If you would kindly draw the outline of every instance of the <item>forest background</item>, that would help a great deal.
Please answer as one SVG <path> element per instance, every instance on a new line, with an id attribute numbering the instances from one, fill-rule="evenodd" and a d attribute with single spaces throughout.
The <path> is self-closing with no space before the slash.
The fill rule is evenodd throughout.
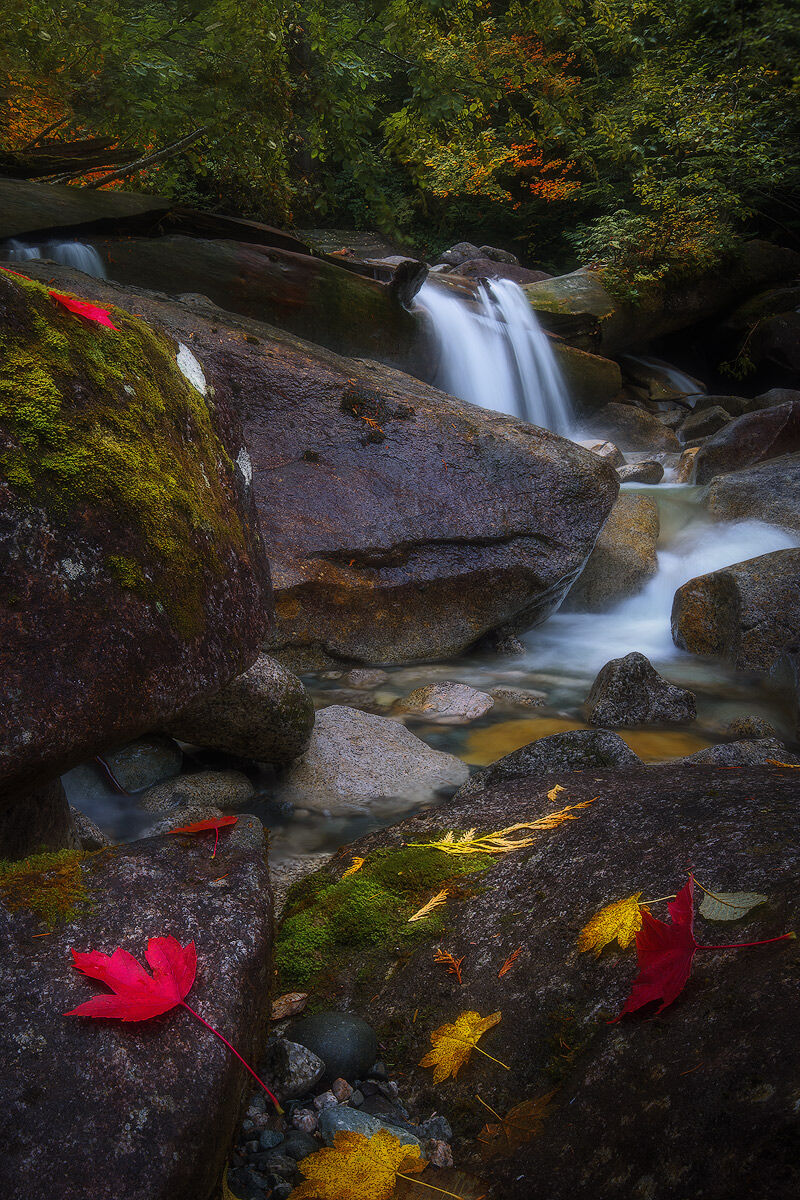
<path id="1" fill-rule="evenodd" d="M 629 291 L 652 279 L 686 280 L 720 263 L 743 235 L 759 234 L 800 248 L 800 22 L 796 0 L 354 0 L 310 0 L 289 7 L 270 0 L 75 0 L 1 0 L 0 25 L 0 152 L 18 152 L 35 145 L 104 135 L 146 153 L 190 138 L 182 153 L 127 179 L 122 186 L 156 191 L 193 205 L 285 225 L 378 229 L 404 246 L 431 255 L 457 240 L 502 244 L 533 264 L 561 272 L 580 262 L 604 261 Z"/>

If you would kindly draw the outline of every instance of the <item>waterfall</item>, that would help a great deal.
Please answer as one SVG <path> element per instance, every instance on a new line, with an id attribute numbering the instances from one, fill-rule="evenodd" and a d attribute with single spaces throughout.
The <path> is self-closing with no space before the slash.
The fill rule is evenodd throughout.
<path id="1" fill-rule="evenodd" d="M 416 297 L 417 306 L 428 315 L 439 352 L 439 362 L 434 384 L 452 395 L 481 407 L 500 411 L 566 436 L 572 424 L 569 401 L 552 348 L 521 288 L 509 280 L 492 280 L 479 284 L 476 301 L 467 300 L 444 285 L 427 281 Z"/>
<path id="2" fill-rule="evenodd" d="M 75 241 L 58 241 L 54 240 L 29 246 L 12 238 L 0 252 L 0 256 L 7 261 L 19 262 L 44 258 L 81 271 L 86 274 L 102 279 L 107 277 L 102 259 L 95 248 L 87 244 Z"/>

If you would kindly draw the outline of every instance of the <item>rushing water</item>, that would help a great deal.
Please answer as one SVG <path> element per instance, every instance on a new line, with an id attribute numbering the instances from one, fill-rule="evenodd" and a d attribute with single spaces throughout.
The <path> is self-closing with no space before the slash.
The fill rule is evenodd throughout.
<path id="1" fill-rule="evenodd" d="M 63 241 L 55 240 L 34 244 L 28 244 L 12 239 L 0 251 L 0 256 L 7 261 L 18 262 L 41 259 L 47 259 L 81 271 L 86 274 L 102 279 L 106 278 L 105 266 L 97 250 L 90 245 L 76 241 Z"/>
<path id="2" fill-rule="evenodd" d="M 569 401 L 552 348 L 521 288 L 509 280 L 493 280 L 478 285 L 476 301 L 472 304 L 443 284 L 427 281 L 416 298 L 418 306 L 427 313 L 439 353 L 438 369 L 434 383 L 443 390 L 473 404 L 505 413 L 564 435 L 568 434 L 572 421 Z"/>

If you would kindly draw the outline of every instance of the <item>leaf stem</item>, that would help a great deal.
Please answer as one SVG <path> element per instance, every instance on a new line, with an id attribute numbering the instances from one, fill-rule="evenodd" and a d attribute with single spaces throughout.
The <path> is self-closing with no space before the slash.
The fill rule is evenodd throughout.
<path id="1" fill-rule="evenodd" d="M 417 1179 L 413 1176 L 409 1176 L 397 1171 L 396 1173 L 397 1177 L 402 1178 L 410 1182 L 430 1189 L 454 1198 L 454 1200 L 464 1200 L 458 1194 L 439 1188 L 434 1185 L 429 1184 Z"/>
<path id="2" fill-rule="evenodd" d="M 179 1002 L 208 1029 L 224 1043 L 250 1074 L 260 1085 L 271 1099 L 279 1113 L 283 1113 L 283 1109 L 275 1096 L 227 1039 L 188 1004 L 183 1000 Z"/>
<path id="3" fill-rule="evenodd" d="M 503 1118 L 489 1105 L 477 1094 L 476 1094 L 475 1098 L 494 1116 L 503 1124 Z"/>
<path id="4" fill-rule="evenodd" d="M 481 1053 L 486 1057 L 493 1061 L 499 1065 L 503 1066 L 505 1070 L 510 1070 L 510 1067 L 503 1063 L 486 1052 L 476 1045 L 473 1045 L 473 1049 L 474 1049 Z"/>
<path id="5" fill-rule="evenodd" d="M 638 901 L 640 906 L 657 903 L 659 902 L 673 900 L 677 898 L 675 894 L 662 897 Z"/>
<path id="6" fill-rule="evenodd" d="M 211 858 L 215 858 L 219 836 L 219 825 L 215 829 L 215 841 L 213 850 Z"/>
<path id="7" fill-rule="evenodd" d="M 746 948 L 768 944 L 789 939 L 794 940 L 797 934 L 791 931 L 780 936 L 755 942 L 714 945 L 709 946 L 705 945 L 698 945 L 695 949 L 702 950 L 709 950 L 732 949 Z"/>

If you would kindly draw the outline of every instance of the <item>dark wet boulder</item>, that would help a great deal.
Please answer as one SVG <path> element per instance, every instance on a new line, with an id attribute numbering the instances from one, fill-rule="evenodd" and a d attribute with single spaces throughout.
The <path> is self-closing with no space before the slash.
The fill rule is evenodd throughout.
<path id="1" fill-rule="evenodd" d="M 672 634 L 676 645 L 695 654 L 722 658 L 740 670 L 768 672 L 784 650 L 796 639 L 800 621 L 800 549 L 787 549 L 765 554 L 691 580 L 676 591 L 672 612 Z"/>
<path id="2" fill-rule="evenodd" d="M 653 414 L 632 404 L 613 401 L 596 411 L 586 426 L 589 431 L 611 439 L 624 450 L 657 450 L 680 451 L 680 444 L 674 432 Z"/>
<path id="3" fill-rule="evenodd" d="M 510 280 L 521 286 L 539 282 L 552 277 L 548 273 L 523 267 L 516 262 L 495 261 L 487 257 L 478 257 L 461 262 L 453 273 L 464 278 L 480 281 L 503 279 Z"/>
<path id="4" fill-rule="evenodd" d="M 577 413 L 593 413 L 607 404 L 619 393 L 622 385 L 622 376 L 618 364 L 613 360 L 575 348 L 557 339 L 552 339 L 551 344 L 568 396 Z"/>
<path id="5" fill-rule="evenodd" d="M 614 505 L 582 573 L 570 591 L 564 606 L 567 611 L 603 611 L 625 598 L 637 594 L 657 570 L 656 549 L 660 526 L 658 507 L 652 498 L 632 493 L 622 493 Z"/>
<path id="6" fill-rule="evenodd" d="M 155 221 L 171 207 L 171 201 L 155 195 L 112 190 L 97 190 L 65 186 L 43 185 L 0 177 L 0 241 L 7 239 L 35 240 L 43 234 L 73 236 L 80 231 L 119 227 L 127 224 L 133 227 L 137 221 Z"/>
<path id="7" fill-rule="evenodd" d="M 289 1038 L 307 1048 L 324 1063 L 324 1073 L 321 1077 L 322 1084 L 329 1084 L 337 1078 L 343 1078 L 350 1082 L 366 1075 L 378 1057 L 378 1043 L 373 1029 L 359 1017 L 347 1012 L 325 1010 L 301 1017 L 290 1025 L 287 1034 Z"/>
<path id="8" fill-rule="evenodd" d="M 641 483 L 653 485 L 662 481 L 664 474 L 664 467 L 662 463 L 651 459 L 646 459 L 639 462 L 617 468 L 617 473 L 621 483 Z"/>
<path id="9" fill-rule="evenodd" d="M 0 860 L 18 860 L 34 853 L 78 848 L 81 842 L 61 780 L 56 779 L 31 790 L 23 790 L 0 806 Z"/>
<path id="10" fill-rule="evenodd" d="M 119 945 L 143 962 L 148 938 L 172 934 L 183 946 L 193 940 L 197 948 L 198 974 L 186 1001 L 225 1035 L 247 1060 L 256 1062 L 269 1014 L 271 930 L 272 915 L 263 830 L 257 819 L 242 817 L 236 827 L 222 833 L 215 860 L 206 839 L 174 836 L 142 841 L 93 854 L 69 852 L 48 860 L 31 860 L 0 876 L 0 1001 L 4 1015 L 0 1040 L 4 1068 L 0 1082 L 0 1190 L 5 1200 L 84 1200 L 90 1196 L 124 1197 L 128 1200 L 212 1200 L 251 1080 L 234 1056 L 184 1008 L 143 1023 L 82 1019 L 62 1015 L 106 989 L 72 969 L 70 950 L 111 952 Z M 31 909 L 48 914 L 55 929 L 46 937 L 33 936 L 49 929 Z"/>
<path id="11" fill-rule="evenodd" d="M 800 402 L 790 402 L 743 415 L 728 424 L 704 442 L 695 459 L 695 482 L 708 483 L 714 476 L 737 470 L 783 455 L 800 451 Z"/>
<path id="12" fill-rule="evenodd" d="M 220 312 L 201 316 L 195 308 L 83 277 L 85 291 L 96 299 L 118 298 L 191 345 L 221 408 L 234 405 L 244 424 L 255 495 L 269 552 L 279 623 L 271 650 L 289 665 L 347 659 L 374 664 L 447 657 L 459 653 L 499 626 L 514 631 L 541 622 L 556 608 L 585 561 L 616 496 L 618 484 L 614 470 L 587 451 L 551 433 L 453 399 L 407 375 L 372 362 L 348 360 L 254 321 Z M 26 269 L 60 279 L 72 278 L 64 268 L 26 263 Z"/>
<path id="13" fill-rule="evenodd" d="M 624 767 L 642 764 L 641 760 L 618 734 L 605 730 L 573 730 L 540 738 L 503 757 L 472 775 L 456 795 L 456 800 L 475 795 L 508 782 L 523 779 L 535 780 L 542 774 L 553 772 L 567 772 L 616 766 Z"/>
<path id="14" fill-rule="evenodd" d="M 682 423 L 677 432 L 678 438 L 682 445 L 693 445 L 723 429 L 731 421 L 731 414 L 719 405 L 706 407 L 691 413 Z"/>
<path id="15" fill-rule="evenodd" d="M 591 725 L 616 728 L 655 724 L 693 721 L 696 715 L 695 698 L 692 693 L 671 683 L 657 672 L 644 654 L 632 652 L 622 658 L 612 660 L 605 664 L 594 681 L 585 704 L 587 719 Z"/>
<path id="16" fill-rule="evenodd" d="M 104 755 L 104 761 L 119 787 L 128 792 L 142 791 L 179 773 L 183 764 L 183 752 L 173 739 L 164 735 L 150 734 Z"/>
<path id="17" fill-rule="evenodd" d="M 577 951 L 578 933 L 603 906 L 641 891 L 646 898 L 673 895 L 686 881 L 691 862 L 707 887 L 765 893 L 768 901 L 731 925 L 696 917 L 695 936 L 704 945 L 772 938 L 793 929 L 797 892 L 795 857 L 800 830 L 795 772 L 773 767 L 660 766 L 548 772 L 499 785 L 371 835 L 342 850 L 315 879 L 318 886 L 338 880 L 356 853 L 366 859 L 362 873 L 405 863 L 403 847 L 440 837 L 444 828 L 488 833 L 553 813 L 546 793 L 558 781 L 569 803 L 594 802 L 558 829 L 533 834 L 531 847 L 494 858 L 463 876 L 430 937 L 408 952 L 389 939 L 379 948 L 341 947 L 336 969 L 327 975 L 322 996 L 329 1005 L 347 1005 L 375 1027 L 391 1074 L 403 1079 L 403 1100 L 416 1111 L 437 1110 L 453 1125 L 455 1163 L 481 1176 L 486 1194 L 504 1200 L 644 1197 L 665 1200 L 691 1194 L 710 1200 L 791 1200 L 800 1186 L 796 1092 L 800 1058 L 794 1027 L 798 952 L 795 940 L 737 951 L 698 951 L 690 977 L 679 998 L 654 1020 L 652 1008 L 614 1024 L 636 976 L 635 951 L 610 946 L 598 957 Z M 509 1070 L 475 1052 L 456 1077 L 434 1086 L 430 1069 L 419 1066 L 435 1029 L 467 1010 L 502 1016 L 479 1044 Z M 543 1124 L 528 1142 L 483 1164 L 477 1139 L 488 1116 L 475 1094 L 501 1115 L 524 1100 L 542 1098 Z M 309 881 L 289 899 L 289 909 L 315 919 L 314 889 Z M 462 961 L 462 983 L 433 960 L 439 944 Z M 652 904 L 653 916 L 667 920 L 666 904 Z M 500 968 L 520 946 L 517 959 L 500 979 Z"/>
<path id="18" fill-rule="evenodd" d="M 218 687 L 250 665 L 270 627 L 271 604 L 268 569 L 258 526 L 240 424 L 222 395 L 211 402 L 189 351 L 121 308 L 110 309 L 115 330 L 84 319 L 54 301 L 39 283 L 0 271 L 0 544 L 4 568 L 0 588 L 0 670 L 4 719 L 0 743 L 0 794 L 36 785 L 82 761 L 162 724 L 174 711 L 210 687 Z"/>
<path id="19" fill-rule="evenodd" d="M 800 531 L 800 453 L 779 456 L 759 464 L 716 476 L 711 482 L 706 499 L 708 510 L 715 519 L 727 521 L 748 520 L 759 520 L 794 531 Z"/>
<path id="20" fill-rule="evenodd" d="M 800 758 L 788 750 L 780 740 L 774 737 L 758 737 L 718 744 L 703 749 L 683 758 L 674 760 L 673 765 L 714 765 L 722 767 L 737 767 L 770 764 L 777 762 L 800 765 Z"/>
<path id="21" fill-rule="evenodd" d="M 278 765 L 290 763 L 300 755 L 308 742 L 314 722 L 314 704 L 300 680 L 269 656 L 262 654 L 248 671 L 238 677 L 216 694 L 201 700 L 175 717 L 169 726 L 170 733 L 182 741 L 255 760 Z"/>

